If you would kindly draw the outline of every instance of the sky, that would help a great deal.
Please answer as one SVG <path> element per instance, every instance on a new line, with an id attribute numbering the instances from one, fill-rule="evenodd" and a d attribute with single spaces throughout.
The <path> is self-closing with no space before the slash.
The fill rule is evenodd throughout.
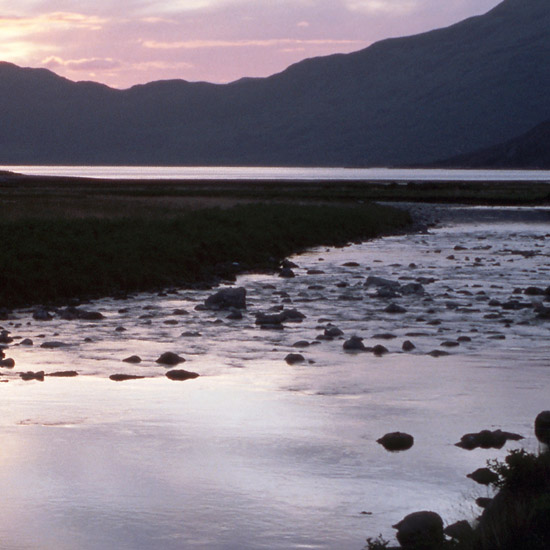
<path id="1" fill-rule="evenodd" d="M 498 4 L 501 0 L 16 0 L 0 0 L 0 60 L 27 67 L 45 67 L 74 81 L 91 80 L 119 88 L 164 79 L 179 79 L 225 83 L 244 77 L 262 77 L 276 73 L 305 58 L 356 51 L 384 38 L 409 35 L 452 24 L 468 17 L 484 13 Z"/>

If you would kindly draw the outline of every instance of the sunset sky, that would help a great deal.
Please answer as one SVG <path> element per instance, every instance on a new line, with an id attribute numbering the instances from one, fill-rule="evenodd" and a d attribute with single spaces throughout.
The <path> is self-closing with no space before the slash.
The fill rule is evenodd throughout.
<path id="1" fill-rule="evenodd" d="M 269 76 L 302 59 L 339 52 L 349 52 L 361 49 L 382 38 L 409 35 L 454 23 L 467 17 L 484 13 L 498 4 L 500 0 L 117 0 L 0 0 L 0 60 L 31 67 L 45 67 L 72 80 L 92 80 L 121 88 L 160 79 L 180 78 L 191 81 L 228 82 L 244 76 Z"/>

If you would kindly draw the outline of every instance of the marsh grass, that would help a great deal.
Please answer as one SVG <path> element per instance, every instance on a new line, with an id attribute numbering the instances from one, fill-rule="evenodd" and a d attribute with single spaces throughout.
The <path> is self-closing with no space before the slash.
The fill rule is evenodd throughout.
<path id="1" fill-rule="evenodd" d="M 410 221 L 408 214 L 400 210 L 374 205 L 338 206 L 286 204 L 244 204 L 225 209 L 214 208 L 172 213 L 165 217 L 160 209 L 145 215 L 125 217 L 21 217 L 0 222 L 1 261 L 0 282 L 0 306 L 9 308 L 40 303 L 60 303 L 72 298 L 95 297 L 133 292 L 214 280 L 219 277 L 230 277 L 239 270 L 274 268 L 285 256 L 314 245 L 338 245 L 354 240 L 369 238 L 405 227 Z"/>

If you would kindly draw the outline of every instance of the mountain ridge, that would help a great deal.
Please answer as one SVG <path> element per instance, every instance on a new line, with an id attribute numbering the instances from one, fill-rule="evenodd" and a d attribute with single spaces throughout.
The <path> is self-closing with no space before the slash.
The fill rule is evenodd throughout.
<path id="1" fill-rule="evenodd" d="M 277 74 L 258 79 L 240 79 L 228 84 L 194 83 L 181 80 L 157 81 L 121 90 L 90 82 L 73 82 L 43 69 L 24 69 L 0 64 L 0 162 L 4 164 L 125 164 L 387 166 L 429 163 L 475 151 L 515 137 L 550 118 L 550 64 L 550 4 L 539 0 L 506 0 L 485 14 L 469 18 L 448 27 L 408 37 L 386 39 L 356 52 L 302 60 Z"/>

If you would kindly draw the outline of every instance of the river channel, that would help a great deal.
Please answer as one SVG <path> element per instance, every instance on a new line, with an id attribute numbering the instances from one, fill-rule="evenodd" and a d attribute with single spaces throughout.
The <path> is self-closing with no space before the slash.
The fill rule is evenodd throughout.
<path id="1" fill-rule="evenodd" d="M 538 449 L 532 426 L 537 413 L 550 408 L 550 320 L 542 318 L 550 303 L 542 292 L 550 286 L 550 208 L 425 207 L 440 223 L 426 232 L 387 237 L 338 249 L 318 248 L 292 258 L 294 278 L 282 278 L 275 274 L 244 274 L 233 285 L 247 290 L 247 307 L 241 319 L 228 319 L 228 311 L 203 310 L 204 300 L 217 290 L 174 289 L 162 294 L 139 294 L 126 300 L 102 299 L 78 308 L 102 313 L 103 320 L 65 319 L 53 310 L 51 321 L 33 319 L 33 309 L 18 310 L 0 324 L 14 341 L 5 346 L 5 357 L 14 359 L 16 367 L 0 369 L 0 550 L 290 550 L 299 549 L 362 550 L 367 536 L 393 537 L 392 525 L 411 512 L 430 509 L 439 513 L 447 523 L 480 514 L 474 499 L 491 493 L 465 476 L 493 458 L 503 458 L 509 448 Z M 525 438 L 501 449 L 467 451 L 455 446 L 463 434 L 489 428 L 521 433 Z M 178 367 L 201 374 L 196 380 L 170 381 L 155 359 L 168 350 L 187 359 Z M 394 430 L 412 434 L 416 442 L 408 452 L 389 453 L 375 440 Z M 296 308 L 305 318 L 277 326 L 256 325 L 256 313 L 277 313 Z M 368 347 L 383 345 L 388 353 L 344 352 L 343 343 L 355 334 Z M 45 371 L 45 380 L 22 380 L 20 373 Z M 140 375 L 145 378 L 116 382 L 108 378 L 114 374 Z M 305 361 L 290 365 L 284 359 L 290 353 L 301 354 Z M 76 377 L 48 377 L 48 373 L 76 370 Z M 141 357 L 139 365 L 122 361 L 132 354 Z M 334 326 L 342 331 L 342 336 L 327 337 Z M 410 341 L 415 349 L 403 351 L 403 342 Z"/>

